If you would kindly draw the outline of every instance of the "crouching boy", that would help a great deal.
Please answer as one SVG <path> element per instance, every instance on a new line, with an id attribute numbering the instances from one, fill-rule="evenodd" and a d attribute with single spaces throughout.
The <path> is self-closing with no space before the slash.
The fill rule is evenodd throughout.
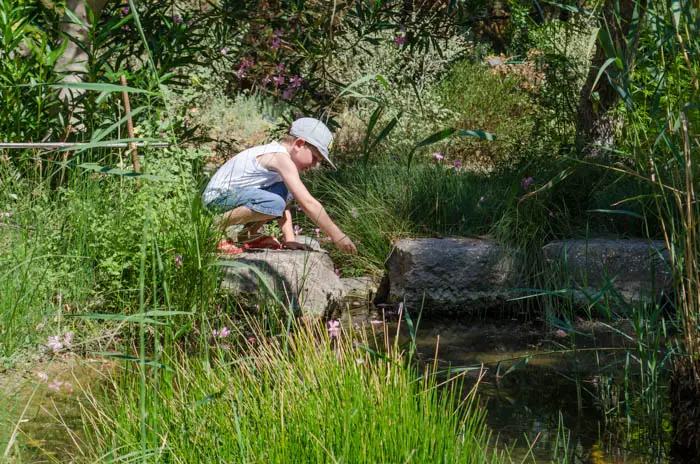
<path id="1" fill-rule="evenodd" d="M 305 249 L 306 245 L 296 242 L 289 202 L 293 197 L 305 213 L 318 227 L 330 237 L 339 250 L 350 253 L 356 253 L 356 248 L 351 239 L 332 221 L 319 201 L 310 194 L 300 178 L 300 174 L 325 160 L 335 169 L 328 155 L 334 139 L 325 124 L 315 118 L 302 118 L 293 122 L 288 135 L 281 141 L 247 149 L 230 159 L 216 171 L 202 194 L 202 201 L 209 210 L 217 214 L 215 224 L 223 230 L 233 225 L 244 225 L 243 233 L 255 231 L 270 219 L 278 218 L 284 241 L 280 244 L 273 237 L 263 237 L 254 242 L 244 245 L 282 247 L 293 249 Z M 218 252 L 237 253 L 245 248 L 225 239 L 218 246 Z"/>

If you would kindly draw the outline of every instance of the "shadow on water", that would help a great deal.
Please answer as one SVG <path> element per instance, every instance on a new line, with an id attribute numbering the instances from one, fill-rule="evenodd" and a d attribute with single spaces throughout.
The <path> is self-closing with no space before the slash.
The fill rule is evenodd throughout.
<path id="1" fill-rule="evenodd" d="M 629 424 L 621 412 L 624 393 L 622 382 L 629 341 L 607 325 L 581 321 L 576 330 L 582 334 L 573 336 L 533 322 L 507 321 L 484 321 L 466 322 L 423 320 L 417 332 L 416 339 L 418 358 L 426 363 L 436 360 L 442 369 L 484 365 L 486 372 L 478 387 L 482 406 L 487 408 L 487 422 L 498 438 L 499 444 L 512 448 L 512 456 L 516 463 L 533 456 L 537 462 L 604 463 L 630 462 L 635 463 L 668 462 L 657 450 L 667 449 L 664 443 L 650 443 L 644 431 L 644 425 L 635 420 L 633 410 Z M 468 387 L 476 382 L 477 370 L 467 377 Z M 566 448 L 567 459 L 562 459 L 562 446 Z M 408 341 L 408 332 L 402 327 L 402 335 Z M 395 323 L 390 325 L 390 332 L 397 329 Z"/>

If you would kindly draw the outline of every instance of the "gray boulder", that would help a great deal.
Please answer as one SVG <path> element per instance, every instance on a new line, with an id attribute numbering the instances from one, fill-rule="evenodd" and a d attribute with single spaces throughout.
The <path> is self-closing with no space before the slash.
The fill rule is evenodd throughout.
<path id="1" fill-rule="evenodd" d="M 468 313 L 501 307 L 518 294 L 514 289 L 522 286 L 519 254 L 487 239 L 473 238 L 425 238 L 423 239 L 403 239 L 398 242 L 388 262 L 388 270 L 390 286 L 389 296 L 394 302 L 405 298 L 409 309 L 418 310 L 424 303 L 424 309 L 434 312 L 440 311 Z"/>
<path id="2" fill-rule="evenodd" d="M 588 300 L 583 291 L 590 296 L 595 296 L 607 287 L 615 291 L 628 303 L 655 300 L 662 292 L 669 293 L 672 289 L 672 277 L 668 264 L 668 255 L 664 241 L 651 241 L 643 239 L 611 239 L 597 238 L 586 240 L 571 240 L 551 242 L 543 247 L 543 254 L 551 270 L 550 275 L 556 276 L 550 287 L 573 289 L 576 300 Z"/>
<path id="3" fill-rule="evenodd" d="M 269 286 L 285 304 L 290 304 L 305 316 L 320 317 L 335 305 L 340 304 L 344 291 L 343 285 L 334 271 L 333 263 L 327 253 L 316 251 L 302 251 L 261 249 L 262 250 L 248 250 L 240 255 L 236 255 L 230 260 L 250 267 L 226 267 L 223 286 L 235 294 L 258 294 L 266 291 L 260 275 L 254 271 L 258 270 Z"/>

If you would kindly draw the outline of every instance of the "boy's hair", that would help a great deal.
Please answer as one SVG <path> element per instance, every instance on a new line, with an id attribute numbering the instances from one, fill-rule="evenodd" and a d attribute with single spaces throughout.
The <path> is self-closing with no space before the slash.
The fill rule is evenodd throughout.
<path id="1" fill-rule="evenodd" d="M 286 134 L 283 139 L 282 142 L 284 144 L 291 145 L 296 141 L 298 137 L 290 135 L 291 134 Z"/>
<path id="2" fill-rule="evenodd" d="M 292 145 L 299 137 L 294 136 L 289 134 L 286 134 L 283 139 L 281 143 L 289 145 Z M 305 141 L 305 145 L 312 148 L 316 149 L 318 149 L 308 142 Z"/>

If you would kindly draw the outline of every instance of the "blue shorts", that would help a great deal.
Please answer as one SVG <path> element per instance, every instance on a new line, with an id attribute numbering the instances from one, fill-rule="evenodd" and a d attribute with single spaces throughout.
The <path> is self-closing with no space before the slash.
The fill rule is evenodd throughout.
<path id="1" fill-rule="evenodd" d="M 205 205 L 206 208 L 213 213 L 220 214 L 239 206 L 244 206 L 254 211 L 259 213 L 276 217 L 282 216 L 287 204 L 293 197 L 282 181 L 263 188 L 237 187 L 223 192 Z"/>

